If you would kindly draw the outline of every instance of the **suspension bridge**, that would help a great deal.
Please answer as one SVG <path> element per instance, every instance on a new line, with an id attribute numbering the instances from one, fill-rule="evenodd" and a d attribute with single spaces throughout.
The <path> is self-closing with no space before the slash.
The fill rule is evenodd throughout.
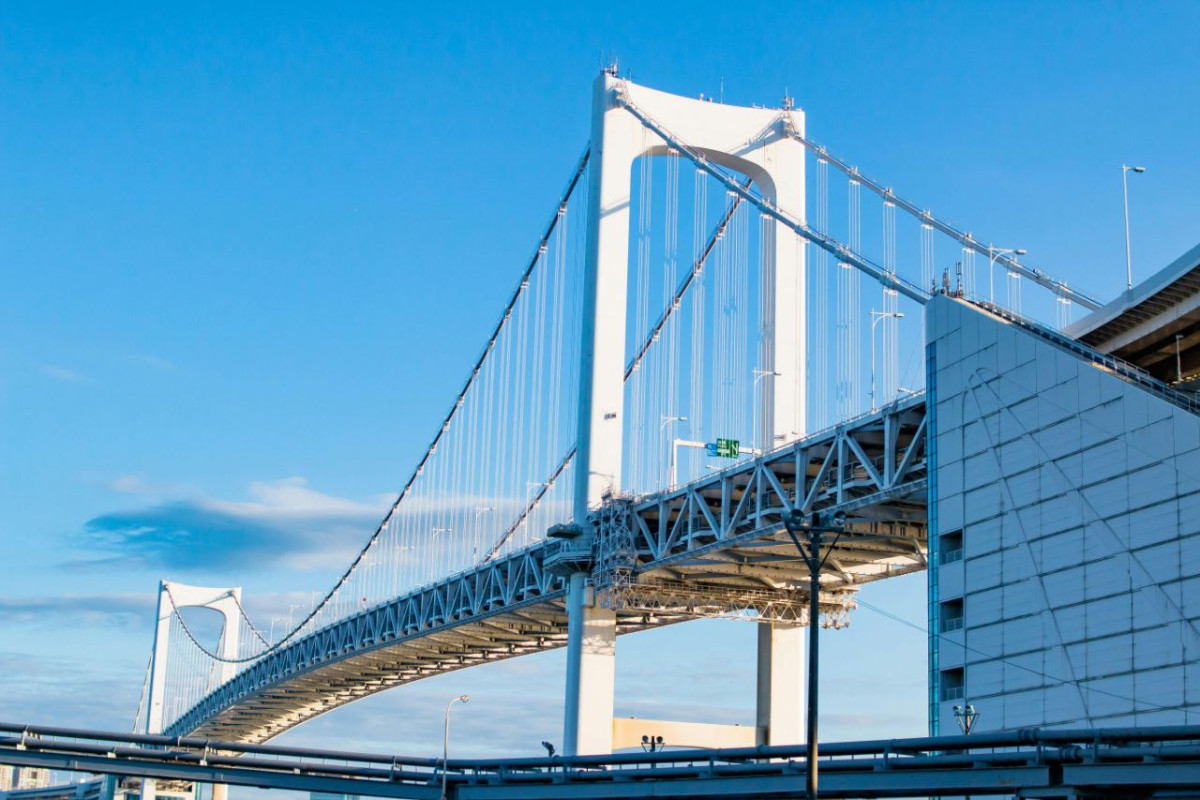
<path id="1" fill-rule="evenodd" d="M 352 700 L 435 674 L 558 647 L 568 648 L 564 750 L 569 756 L 612 752 L 615 641 L 622 634 L 702 617 L 729 616 L 759 624 L 757 743 L 778 746 L 802 743 L 803 628 L 846 625 L 862 584 L 927 568 L 927 422 L 923 306 L 939 292 L 1021 320 L 1040 319 L 1047 334 L 1100 303 L 892 190 L 807 137 L 805 114 L 787 98 L 778 108 L 740 107 L 672 95 L 633 84 L 608 69 L 596 80 L 590 143 L 572 169 L 493 328 L 395 502 L 344 573 L 302 620 L 278 636 L 249 620 L 239 590 L 161 584 L 155 643 L 135 727 L 139 732 L 256 744 Z M 806 570 L 783 524 L 796 510 L 845 512 L 846 533 L 829 546 L 820 582 L 820 619 L 809 619 Z M 220 633 L 208 636 L 196 625 L 195 608 L 221 614 Z"/>

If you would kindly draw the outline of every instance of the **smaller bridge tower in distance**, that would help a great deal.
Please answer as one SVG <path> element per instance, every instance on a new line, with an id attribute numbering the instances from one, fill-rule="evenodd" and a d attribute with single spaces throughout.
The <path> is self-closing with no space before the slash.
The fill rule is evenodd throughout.
<path id="1" fill-rule="evenodd" d="M 224 619 L 218 655 L 222 658 L 216 669 L 216 684 L 220 685 L 233 677 L 236 671 L 239 644 L 241 587 L 220 588 L 200 587 L 160 580 L 157 605 L 157 622 L 151 659 L 149 690 L 147 694 L 146 734 L 161 734 L 165 725 L 164 717 L 172 618 L 185 608 L 206 608 L 220 613 Z M 143 782 L 141 797 L 145 800 L 155 800 L 155 780 L 146 778 Z M 213 785 L 213 800 L 226 800 L 227 786 Z"/>

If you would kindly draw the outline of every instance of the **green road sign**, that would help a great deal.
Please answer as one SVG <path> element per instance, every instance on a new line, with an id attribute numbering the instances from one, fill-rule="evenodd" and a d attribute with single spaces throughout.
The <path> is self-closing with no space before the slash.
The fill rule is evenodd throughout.
<path id="1" fill-rule="evenodd" d="M 739 440 L 719 438 L 716 441 L 716 454 L 718 457 L 731 458 L 737 458 L 740 451 L 740 444 Z"/>

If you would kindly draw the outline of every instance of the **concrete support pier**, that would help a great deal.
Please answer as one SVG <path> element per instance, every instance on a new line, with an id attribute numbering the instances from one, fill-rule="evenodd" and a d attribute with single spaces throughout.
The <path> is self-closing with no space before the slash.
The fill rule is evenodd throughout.
<path id="1" fill-rule="evenodd" d="M 803 626 L 768 623 L 760 623 L 758 627 L 757 668 L 757 725 L 765 745 L 790 745 L 804 743 L 806 654 L 805 639 L 806 630 Z"/>
<path id="2" fill-rule="evenodd" d="M 595 606 L 593 589 L 586 585 L 583 572 L 572 575 L 568 598 L 567 691 L 565 709 L 564 753 L 568 755 L 589 754 L 606 754 L 612 752 L 616 654 L 616 616 L 614 611 Z"/>

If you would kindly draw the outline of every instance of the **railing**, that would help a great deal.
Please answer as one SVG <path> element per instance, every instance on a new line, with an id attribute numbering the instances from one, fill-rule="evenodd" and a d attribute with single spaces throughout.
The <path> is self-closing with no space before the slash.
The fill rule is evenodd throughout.
<path id="1" fill-rule="evenodd" d="M 942 553 L 940 559 L 940 563 L 944 565 L 945 564 L 953 563 L 961 560 L 963 556 L 963 548 L 955 548 L 957 549 L 947 550 Z"/>
<path id="2" fill-rule="evenodd" d="M 1047 326 L 986 301 L 978 300 L 963 300 L 1042 338 L 1061 348 L 1090 362 L 1189 412 L 1200 414 L 1200 399 L 1195 394 L 1179 390 L 1154 377 L 1142 368 L 1111 355 L 1100 352 Z"/>
<path id="3" fill-rule="evenodd" d="M 289 789 L 412 798 L 436 797 L 444 774 L 450 797 L 535 797 L 614 796 L 707 797 L 724 796 L 793 797 L 807 751 L 805 745 L 623 753 L 608 755 L 489 759 L 438 759 L 117 733 L 0 723 L 0 762 L 123 775 Z M 1076 730 L 1032 728 L 957 736 L 822 743 L 820 764 L 822 796 L 913 796 L 932 792 L 1011 795 L 1023 788 L 1076 787 L 1139 788 L 1139 797 L 1151 793 L 1147 787 L 1200 789 L 1200 725 Z"/>

